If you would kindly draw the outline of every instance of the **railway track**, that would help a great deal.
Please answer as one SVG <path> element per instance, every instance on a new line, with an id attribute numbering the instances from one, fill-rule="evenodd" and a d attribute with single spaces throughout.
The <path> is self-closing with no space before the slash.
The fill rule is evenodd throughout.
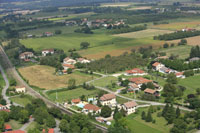
<path id="1" fill-rule="evenodd" d="M 25 86 L 27 90 L 27 93 L 31 95 L 36 98 L 42 99 L 47 105 L 47 106 L 52 107 L 58 108 L 59 109 L 64 113 L 70 115 L 74 114 L 73 112 L 61 106 L 56 104 L 48 99 L 44 97 L 38 92 L 36 91 L 27 84 L 18 73 L 15 68 L 10 61 L 7 55 L 1 45 L 0 48 L 0 53 L 2 60 L 2 64 L 4 68 L 8 73 L 11 76 L 16 80 L 18 84 Z M 107 132 L 107 128 L 94 122 L 91 122 L 95 127 L 103 131 L 103 132 Z"/>

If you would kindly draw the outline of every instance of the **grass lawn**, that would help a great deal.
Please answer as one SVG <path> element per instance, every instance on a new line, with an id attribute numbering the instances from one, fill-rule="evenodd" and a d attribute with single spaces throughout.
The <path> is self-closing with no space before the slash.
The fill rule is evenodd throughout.
<path id="1" fill-rule="evenodd" d="M 171 127 L 171 125 L 166 125 L 167 121 L 162 117 L 157 117 L 157 113 L 158 111 L 152 114 L 153 119 L 157 120 L 156 121 L 156 123 L 146 122 L 145 121 L 141 119 L 141 115 L 142 111 L 143 111 L 147 112 L 148 108 L 140 108 L 139 110 L 138 108 L 138 113 L 136 114 L 132 114 L 126 117 L 127 122 L 128 126 L 131 130 L 132 132 L 141 133 L 139 132 L 144 133 L 146 132 L 151 133 L 168 133 Z"/>
<path id="2" fill-rule="evenodd" d="M 10 121 L 5 124 L 7 124 L 11 125 L 12 129 L 15 130 L 20 129 L 22 127 L 22 123 L 21 125 L 18 121 L 12 120 L 10 120 Z"/>
<path id="3" fill-rule="evenodd" d="M 173 31 L 168 30 L 164 30 L 150 29 L 146 29 L 148 30 L 144 30 L 135 32 L 125 33 L 113 35 L 114 36 L 120 37 L 131 38 L 142 38 L 151 37 L 164 34 L 168 33 L 172 33 Z"/>
<path id="4" fill-rule="evenodd" d="M 28 132 L 28 130 L 35 128 L 37 123 L 34 121 L 30 124 L 29 125 L 25 130 Z"/>
<path id="5" fill-rule="evenodd" d="M 96 96 L 98 92 L 98 90 L 94 89 L 96 90 L 87 90 L 82 88 L 78 88 L 76 89 L 63 91 L 57 92 L 57 98 L 58 98 L 56 101 L 56 92 L 50 93 L 52 92 L 47 92 L 48 97 L 52 100 L 55 101 L 61 102 L 65 102 L 75 98 L 79 98 L 80 96 L 84 95 L 89 97 Z"/>
<path id="6" fill-rule="evenodd" d="M 72 78 L 76 80 L 76 85 L 82 84 L 84 82 L 91 80 L 95 78 L 95 75 L 92 75 L 81 73 L 77 71 L 71 74 L 61 75 L 60 76 L 56 75 L 55 74 L 55 68 L 49 66 L 35 65 L 36 66 L 32 66 L 20 68 L 18 69 L 21 75 L 27 80 L 28 80 L 30 85 L 36 86 L 40 88 L 51 89 L 53 89 L 67 87 L 68 83 L 67 85 L 69 79 Z"/>
<path id="7" fill-rule="evenodd" d="M 105 87 L 112 84 L 114 82 L 118 81 L 118 78 L 111 76 L 107 77 L 106 77 L 95 81 L 90 84 L 93 84 L 95 86 Z"/>
<path id="8" fill-rule="evenodd" d="M 184 59 L 189 57 L 190 51 L 192 47 L 192 46 L 187 45 L 185 46 L 178 46 L 172 47 L 165 49 L 158 50 L 161 52 L 165 52 L 166 53 L 168 57 L 172 55 L 172 54 L 176 55 L 180 55 L 179 56 L 180 59 Z"/>
<path id="9" fill-rule="evenodd" d="M 122 104 L 123 104 L 127 102 L 128 102 L 128 100 L 120 97 L 116 97 L 117 103 Z"/>
<path id="10" fill-rule="evenodd" d="M 21 105 L 25 106 L 29 103 L 31 103 L 32 97 L 28 95 L 23 95 L 25 96 L 21 96 L 11 97 L 10 99 L 11 101 Z"/>

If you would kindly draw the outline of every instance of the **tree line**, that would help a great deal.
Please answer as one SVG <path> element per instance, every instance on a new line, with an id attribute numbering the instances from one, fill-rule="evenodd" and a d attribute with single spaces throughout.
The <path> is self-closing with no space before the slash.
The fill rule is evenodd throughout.
<path id="1" fill-rule="evenodd" d="M 132 27 L 127 26 L 127 27 L 118 28 L 110 30 L 109 33 L 116 34 L 126 33 L 130 32 L 134 32 L 144 30 L 148 28 L 144 25 L 139 25 L 141 26 L 137 26 L 130 28 Z"/>

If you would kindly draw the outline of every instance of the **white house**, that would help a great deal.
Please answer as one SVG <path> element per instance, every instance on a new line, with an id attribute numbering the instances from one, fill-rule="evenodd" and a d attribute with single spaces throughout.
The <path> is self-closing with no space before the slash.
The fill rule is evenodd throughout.
<path id="1" fill-rule="evenodd" d="M 116 96 L 115 95 L 110 93 L 111 94 L 105 94 L 101 97 L 100 98 L 100 102 L 103 106 L 105 105 L 112 106 L 110 107 L 116 106 L 117 102 L 116 101 Z"/>
<path id="2" fill-rule="evenodd" d="M 33 57 L 35 55 L 31 52 L 23 52 L 25 53 L 21 53 L 19 56 L 19 58 L 23 60 L 28 59 Z"/>
<path id="3" fill-rule="evenodd" d="M 46 49 L 42 51 L 42 55 L 45 56 L 48 54 L 54 54 L 54 49 Z"/>
<path id="4" fill-rule="evenodd" d="M 82 112 L 86 114 L 90 113 L 95 114 L 100 113 L 101 112 L 101 108 L 98 107 L 92 104 L 86 104 L 83 109 Z"/>
<path id="5" fill-rule="evenodd" d="M 26 88 L 23 86 L 17 86 L 15 89 L 16 92 L 19 93 L 25 93 L 26 92 Z"/>
<path id="6" fill-rule="evenodd" d="M 127 102 L 122 105 L 123 109 L 127 112 L 127 115 L 134 113 L 135 113 L 137 105 L 137 103 L 133 101 L 129 101 L 131 102 Z"/>
<path id="7" fill-rule="evenodd" d="M 157 71 L 159 71 L 163 66 L 164 68 L 164 65 L 158 62 L 154 62 L 156 63 L 152 64 L 153 69 Z"/>
<path id="8" fill-rule="evenodd" d="M 75 68 L 74 65 L 66 64 L 62 64 L 62 65 L 64 69 L 64 70 L 68 70 L 69 68 L 74 69 Z"/>
<path id="9" fill-rule="evenodd" d="M 129 90 L 129 92 L 138 91 L 140 90 L 140 87 L 134 83 L 130 83 L 129 86 L 128 92 Z"/>
<path id="10" fill-rule="evenodd" d="M 63 64 L 68 64 L 73 65 L 77 63 L 76 60 L 72 59 L 68 57 L 63 60 Z"/>
<path id="11" fill-rule="evenodd" d="M 148 74 L 142 70 L 138 68 L 134 68 L 134 69 L 126 71 L 125 75 L 128 76 L 143 76 Z"/>
<path id="12" fill-rule="evenodd" d="M 0 110 L 4 110 L 8 108 L 7 107 L 3 105 L 0 104 Z"/>
<path id="13" fill-rule="evenodd" d="M 185 78 L 184 72 L 178 72 L 174 74 L 177 76 L 175 77 L 180 78 Z"/>
<path id="14" fill-rule="evenodd" d="M 78 57 L 77 62 L 85 64 L 86 63 L 90 63 L 90 60 L 88 60 L 83 58 L 79 58 Z"/>

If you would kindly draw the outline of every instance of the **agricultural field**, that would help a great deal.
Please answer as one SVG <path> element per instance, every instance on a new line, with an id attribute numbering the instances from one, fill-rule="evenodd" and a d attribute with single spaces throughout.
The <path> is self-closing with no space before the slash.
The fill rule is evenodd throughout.
<path id="1" fill-rule="evenodd" d="M 90 80 L 94 79 L 95 77 L 95 76 L 87 74 L 81 73 L 77 71 L 71 74 L 61 75 L 60 76 L 56 75 L 55 74 L 55 68 L 47 66 L 37 65 L 33 66 L 32 66 L 20 68 L 18 69 L 20 73 L 23 77 L 24 78 L 28 81 L 30 85 L 40 87 L 38 88 L 49 89 L 64 88 L 68 86 L 68 80 L 72 78 L 76 80 L 76 85 L 78 85 Z"/>
<path id="2" fill-rule="evenodd" d="M 200 45 L 199 41 L 200 43 L 200 36 L 193 36 L 195 37 L 184 38 L 187 40 L 187 44 L 193 46 Z M 180 43 L 180 39 L 177 40 L 169 41 L 166 42 L 171 43 L 176 43 L 176 45 L 179 41 Z"/>
<path id="3" fill-rule="evenodd" d="M 101 7 L 126 7 L 131 5 L 132 4 L 134 3 L 126 3 L 128 2 L 124 3 L 122 2 L 120 3 L 109 3 L 101 4 Z"/>
<path id="4" fill-rule="evenodd" d="M 31 103 L 32 99 L 33 98 L 29 95 L 24 95 L 22 96 L 15 96 L 10 98 L 11 101 L 23 106 L 25 106 L 30 103 Z"/>
<path id="5" fill-rule="evenodd" d="M 167 24 L 163 24 L 157 25 L 152 26 L 152 28 L 162 29 L 171 30 L 180 30 L 184 28 L 199 28 L 200 26 L 200 21 L 193 21 L 189 22 L 176 22 Z"/>
<path id="6" fill-rule="evenodd" d="M 187 45 L 185 46 L 178 46 L 172 47 L 165 49 L 158 50 L 161 52 L 165 52 L 166 53 L 168 57 L 172 55 L 173 54 L 174 55 L 178 55 L 179 57 L 177 58 L 183 59 L 188 58 L 190 53 L 191 48 L 192 46 Z"/>
<path id="7" fill-rule="evenodd" d="M 87 97 L 92 97 L 97 95 L 99 91 L 100 90 L 88 90 L 81 88 L 75 88 L 77 89 L 70 90 L 66 90 L 58 91 L 57 94 L 57 100 L 56 97 L 56 91 L 52 92 L 51 91 L 47 92 L 47 94 L 50 100 L 51 99 L 52 101 L 56 101 L 61 103 L 64 102 L 69 101 L 73 99 L 78 98 L 83 95 L 85 95 Z"/>
<path id="8" fill-rule="evenodd" d="M 153 119 L 155 119 L 156 123 L 146 122 L 145 121 L 141 119 L 141 115 L 142 111 L 143 111 L 147 112 L 148 108 L 141 108 L 136 111 L 138 111 L 137 114 L 132 114 L 126 117 L 126 121 L 128 125 L 128 126 L 132 131 L 137 132 L 142 132 L 146 133 L 144 132 L 153 133 L 168 133 L 172 125 L 167 125 L 167 121 L 162 117 L 157 117 L 157 113 L 161 111 L 158 111 L 152 114 Z"/>
<path id="9" fill-rule="evenodd" d="M 142 10 L 151 9 L 153 7 L 149 6 L 142 6 L 138 7 L 133 7 L 127 9 L 129 10 Z"/>
<path id="10" fill-rule="evenodd" d="M 125 33 L 114 35 L 112 35 L 117 37 L 132 38 L 142 38 L 151 37 L 164 34 L 168 33 L 172 33 L 173 31 L 168 30 L 164 30 L 152 29 L 146 29 L 148 30 L 144 30 L 135 32 Z"/>

